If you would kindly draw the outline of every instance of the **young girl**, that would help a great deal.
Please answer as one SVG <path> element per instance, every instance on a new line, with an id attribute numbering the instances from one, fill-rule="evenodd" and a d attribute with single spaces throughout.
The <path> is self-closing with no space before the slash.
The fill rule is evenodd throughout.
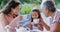
<path id="1" fill-rule="evenodd" d="M 42 18 L 41 17 L 39 9 L 34 9 L 34 10 L 32 10 L 32 14 L 31 14 L 31 22 L 29 23 L 29 28 L 30 28 L 30 30 L 33 30 L 34 29 L 34 27 L 37 27 L 37 29 L 41 30 L 41 31 L 43 31 L 43 27 L 42 24 L 40 24 L 40 23 L 36 24 L 34 23 L 34 19 L 39 19 L 39 22 L 41 21 Z M 33 27 L 33 26 L 35 26 Z"/>

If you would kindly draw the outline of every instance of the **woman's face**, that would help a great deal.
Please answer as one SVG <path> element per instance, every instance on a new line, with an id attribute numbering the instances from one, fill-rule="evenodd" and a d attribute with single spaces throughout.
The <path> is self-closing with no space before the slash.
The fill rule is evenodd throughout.
<path id="1" fill-rule="evenodd" d="M 13 9 L 12 7 L 12 13 L 17 15 L 19 13 L 20 7 L 21 6 L 18 6 Z"/>
<path id="2" fill-rule="evenodd" d="M 38 17 L 38 13 L 36 12 L 32 12 L 32 17 L 33 19 L 37 19 Z"/>

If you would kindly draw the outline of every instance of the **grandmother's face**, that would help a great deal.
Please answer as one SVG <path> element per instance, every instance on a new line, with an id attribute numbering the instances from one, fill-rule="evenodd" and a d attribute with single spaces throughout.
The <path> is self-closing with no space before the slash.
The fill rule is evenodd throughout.
<path id="1" fill-rule="evenodd" d="M 47 18 L 48 16 L 49 18 L 50 13 L 48 9 L 49 8 L 44 8 L 46 9 L 42 9 L 44 10 L 43 12 Z"/>

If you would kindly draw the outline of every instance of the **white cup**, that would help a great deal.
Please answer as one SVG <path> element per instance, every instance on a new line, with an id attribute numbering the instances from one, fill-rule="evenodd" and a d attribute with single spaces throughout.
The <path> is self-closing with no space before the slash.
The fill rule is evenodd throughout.
<path id="1" fill-rule="evenodd" d="M 39 23 L 39 19 L 33 19 L 33 21 L 36 25 L 37 24 Z"/>
<path id="2" fill-rule="evenodd" d="M 16 29 L 16 32 L 26 32 L 26 28 L 22 27 L 19 28 L 21 29 Z"/>
<path id="3" fill-rule="evenodd" d="M 23 19 L 27 19 L 27 15 L 22 15 L 23 17 Z"/>

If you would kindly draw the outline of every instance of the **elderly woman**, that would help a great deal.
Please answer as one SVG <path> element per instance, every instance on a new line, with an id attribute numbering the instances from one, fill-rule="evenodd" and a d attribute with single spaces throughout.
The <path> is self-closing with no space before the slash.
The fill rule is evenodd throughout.
<path id="1" fill-rule="evenodd" d="M 48 17 L 50 16 L 51 17 L 50 22 L 50 26 L 48 26 L 45 22 L 41 21 L 43 22 L 40 22 L 45 28 L 51 32 L 60 32 L 60 12 L 56 10 L 56 8 L 53 2 L 54 1 L 47 1 L 43 3 L 43 8 L 41 9 L 45 10 L 43 12 L 47 18 Z"/>
<path id="2" fill-rule="evenodd" d="M 18 15 L 19 11 L 20 7 L 19 9 L 20 5 L 19 7 L 20 3 L 13 0 L 11 1 L 10 1 L 4 10 L 4 11 L 1 12 L 0 17 L 0 32 L 7 32 L 5 28 L 9 27 L 7 28 L 9 28 L 9 32 L 16 32 L 15 28 L 19 28 L 20 27 L 19 24 L 19 20 L 23 19 L 21 18 L 23 17 Z"/>

